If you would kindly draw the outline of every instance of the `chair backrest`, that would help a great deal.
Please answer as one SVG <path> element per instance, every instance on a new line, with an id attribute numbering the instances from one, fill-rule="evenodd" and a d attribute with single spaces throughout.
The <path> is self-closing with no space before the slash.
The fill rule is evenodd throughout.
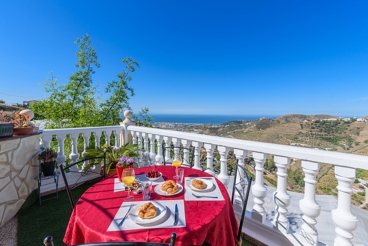
<path id="1" fill-rule="evenodd" d="M 68 165 L 61 164 L 59 167 L 64 181 L 65 187 L 72 207 L 74 210 L 75 203 L 71 191 L 77 187 L 87 182 L 91 182 L 96 180 L 106 178 L 105 166 L 106 168 L 106 154 L 105 152 L 103 156 L 86 158 L 70 164 Z M 103 170 L 95 168 L 95 164 L 103 164 Z M 88 175 L 92 175 L 95 177 L 91 179 L 89 178 L 83 178 Z M 81 169 L 83 170 L 79 170 L 78 166 L 81 166 L 85 165 L 85 167 Z M 69 173 L 70 180 L 68 181 L 67 173 Z"/>
<path id="2" fill-rule="evenodd" d="M 179 153 L 182 158 L 182 166 L 187 167 L 193 167 L 194 153 L 194 148 L 192 147 L 186 148 L 188 147 L 178 146 L 167 146 L 163 145 L 163 161 L 164 165 L 173 163 L 172 162 L 172 160 L 174 153 Z M 170 153 L 168 156 L 167 153 Z"/>
<path id="3" fill-rule="evenodd" d="M 242 208 L 242 210 L 239 224 L 239 228 L 237 236 L 238 241 L 240 241 L 241 234 L 244 221 L 245 218 L 246 208 L 248 201 L 252 180 L 253 179 L 248 173 L 244 166 L 239 165 L 237 160 L 235 167 L 234 181 L 232 189 L 232 196 L 231 201 L 233 205 L 235 200 L 235 193 L 238 193 L 241 202 Z"/>
<path id="4" fill-rule="evenodd" d="M 80 245 L 87 246 L 175 246 L 177 236 L 175 232 L 174 231 L 171 235 L 170 243 L 164 243 L 144 242 L 106 242 L 96 243 L 80 244 L 74 245 L 76 246 Z M 44 240 L 44 242 L 45 246 L 54 246 L 51 235 L 47 237 Z"/>

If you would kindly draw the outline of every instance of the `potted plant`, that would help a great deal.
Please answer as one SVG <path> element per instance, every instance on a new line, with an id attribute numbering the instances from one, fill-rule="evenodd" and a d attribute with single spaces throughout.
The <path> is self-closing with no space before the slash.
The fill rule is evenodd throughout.
<path id="1" fill-rule="evenodd" d="M 133 168 L 134 163 L 134 159 L 129 157 L 126 157 L 122 156 L 118 161 L 117 166 L 116 164 L 116 169 L 118 177 L 118 178 L 121 182 L 122 174 L 123 170 L 126 168 Z"/>
<path id="2" fill-rule="evenodd" d="M 27 135 L 33 132 L 33 126 L 31 122 L 30 121 L 30 117 L 28 114 L 24 114 L 16 112 L 14 114 L 14 120 L 11 121 L 14 123 L 14 135 Z"/>
<path id="3" fill-rule="evenodd" d="M 49 176 L 54 175 L 56 160 L 57 156 L 57 152 L 51 149 L 47 148 L 47 149 L 43 151 L 38 155 L 38 159 L 40 162 L 41 169 L 44 176 Z"/>
<path id="4" fill-rule="evenodd" d="M 106 152 L 106 166 L 105 168 L 107 176 L 111 176 L 115 174 L 116 174 L 116 166 L 118 163 L 120 158 L 124 157 L 135 158 L 133 157 L 138 157 L 138 151 L 139 149 L 138 144 L 133 144 L 127 143 L 119 148 L 114 146 L 110 146 L 106 144 L 101 147 L 96 149 L 92 148 L 88 148 L 86 151 L 86 154 L 82 157 L 85 158 L 102 157 Z M 89 168 L 95 164 L 93 163 L 94 164 L 90 164 L 85 168 Z"/>
<path id="5" fill-rule="evenodd" d="M 5 137 L 12 137 L 13 135 L 14 122 L 13 124 L 11 121 L 11 116 L 5 112 L 1 111 L 0 114 L 0 138 Z"/>

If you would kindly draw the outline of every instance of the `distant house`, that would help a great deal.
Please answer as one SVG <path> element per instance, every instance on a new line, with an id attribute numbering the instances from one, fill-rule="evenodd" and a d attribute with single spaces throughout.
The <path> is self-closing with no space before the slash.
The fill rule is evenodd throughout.
<path id="1" fill-rule="evenodd" d="M 28 101 L 23 101 L 23 107 L 29 107 L 29 106 L 32 102 L 36 102 L 39 100 L 32 100 Z"/>

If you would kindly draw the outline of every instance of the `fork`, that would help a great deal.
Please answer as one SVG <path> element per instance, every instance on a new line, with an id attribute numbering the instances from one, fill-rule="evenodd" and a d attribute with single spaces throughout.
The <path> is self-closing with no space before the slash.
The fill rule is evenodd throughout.
<path id="1" fill-rule="evenodd" d="M 193 192 L 192 194 L 193 196 L 197 198 L 215 198 L 213 199 L 217 198 L 219 197 L 213 196 L 201 196 L 195 195 Z"/>

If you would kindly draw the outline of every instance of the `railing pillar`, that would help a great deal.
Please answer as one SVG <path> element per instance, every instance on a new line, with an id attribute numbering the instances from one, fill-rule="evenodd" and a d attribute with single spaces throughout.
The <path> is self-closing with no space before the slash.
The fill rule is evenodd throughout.
<path id="1" fill-rule="evenodd" d="M 226 188 L 227 188 L 228 184 L 229 184 L 230 178 L 228 174 L 227 163 L 227 155 L 229 151 L 229 147 L 222 146 L 218 146 L 218 150 L 220 154 L 221 158 L 220 157 L 221 166 L 220 173 L 217 178 L 223 183 Z"/>
<path id="2" fill-rule="evenodd" d="M 244 170 L 236 166 L 234 167 L 238 169 L 237 172 L 236 183 L 236 187 L 240 190 L 244 190 L 244 187 L 242 187 L 242 184 L 245 185 L 244 176 Z M 238 165 L 244 167 L 244 160 L 248 153 L 246 150 L 234 149 L 234 153 L 238 162 Z M 240 194 L 237 192 L 235 192 L 235 203 L 239 204 L 240 205 L 242 204 Z M 234 174 L 235 176 L 235 171 L 237 170 L 234 170 Z M 245 184 L 248 185 L 252 185 L 250 184 Z"/>
<path id="3" fill-rule="evenodd" d="M 288 219 L 286 215 L 288 211 L 287 208 L 290 204 L 291 196 L 287 193 L 286 188 L 287 169 L 290 163 L 290 158 L 278 156 L 274 156 L 274 160 L 276 164 L 277 170 L 277 190 L 273 194 L 273 198 L 276 205 L 275 209 L 276 213 L 273 221 L 273 225 L 278 229 L 285 233 L 289 233 L 289 223 Z"/>
<path id="4" fill-rule="evenodd" d="M 174 146 L 175 147 L 180 147 L 181 139 L 179 138 L 172 138 L 172 142 Z M 174 156 L 178 154 L 179 154 L 180 150 L 178 149 L 180 148 L 174 148 Z"/>
<path id="5" fill-rule="evenodd" d="M 141 167 L 145 165 L 144 148 L 143 149 L 142 138 L 142 133 L 140 132 L 135 133 L 137 134 L 139 150 L 139 158 L 138 156 L 139 160 L 139 166 Z"/>
<path id="6" fill-rule="evenodd" d="M 263 153 L 261 153 L 253 152 L 252 155 L 254 159 L 255 163 L 256 176 L 254 185 L 252 187 L 252 193 L 254 196 L 254 204 L 252 214 L 252 218 L 262 222 L 264 221 L 266 212 L 264 207 L 263 205 L 265 201 L 264 200 L 267 194 L 267 189 L 264 185 L 264 175 L 263 177 L 264 169 L 264 164 L 266 160 L 268 155 Z"/>
<path id="7" fill-rule="evenodd" d="M 300 234 L 303 240 L 309 244 L 314 246 L 318 245 L 318 233 L 315 227 L 317 223 L 316 219 L 319 215 L 321 209 L 319 204 L 315 200 L 315 186 L 317 182 L 316 180 L 316 176 L 319 171 L 320 166 L 319 163 L 307 161 L 302 161 L 302 166 L 305 176 L 304 180 L 305 182 L 305 187 L 304 198 L 299 201 L 299 205 L 300 209 L 303 213 L 302 220 L 303 218 L 303 223 L 301 229 Z"/>
<path id="8" fill-rule="evenodd" d="M 79 155 L 77 151 L 77 140 L 79 136 L 79 133 L 74 132 L 70 134 L 71 140 L 72 138 L 72 150 L 69 156 L 69 158 L 73 161 L 71 162 L 76 162 L 79 156 Z"/>
<path id="9" fill-rule="evenodd" d="M 129 125 L 135 125 L 135 122 L 130 119 L 130 118 L 132 114 L 133 113 L 129 110 L 125 110 L 127 111 L 124 111 L 124 115 L 125 119 L 119 124 L 124 127 L 124 131 L 122 131 L 120 135 L 121 141 L 121 145 L 123 145 L 127 143 L 132 143 L 132 136 L 128 130 L 127 129 Z"/>
<path id="10" fill-rule="evenodd" d="M 213 153 L 216 146 L 212 144 L 207 144 L 207 142 L 204 146 L 206 150 L 207 154 L 206 159 L 207 157 L 207 169 L 204 171 L 214 176 L 216 176 L 216 174 L 213 169 Z"/>
<path id="11" fill-rule="evenodd" d="M 144 151 L 143 155 L 144 159 L 144 166 L 148 166 L 149 164 L 149 157 L 150 155 L 148 145 L 148 133 L 142 133 L 142 134 L 144 141 Z"/>
<path id="12" fill-rule="evenodd" d="M 338 187 L 337 185 L 338 193 L 338 204 L 336 209 L 332 210 L 332 218 L 334 222 L 336 235 L 335 237 L 334 244 L 336 246 L 340 246 L 353 245 L 351 241 L 354 237 L 352 232 L 356 229 L 358 223 L 358 219 L 351 211 L 351 202 L 352 184 L 355 179 L 356 170 L 354 168 L 335 166 L 335 175 L 338 181 Z"/>
<path id="13" fill-rule="evenodd" d="M 195 148 L 194 151 L 194 166 L 192 168 L 200 170 L 202 170 L 201 166 L 200 165 L 200 151 L 203 145 L 203 143 L 201 142 L 192 142 L 192 146 Z"/>
<path id="14" fill-rule="evenodd" d="M 66 137 L 66 133 L 62 134 L 59 134 L 55 137 L 57 137 L 58 145 L 58 155 L 56 159 L 56 160 L 59 165 L 64 164 L 66 160 L 66 156 L 64 154 L 64 142 Z M 78 168 L 75 166 L 73 166 L 74 170 L 73 168 L 74 171 L 78 171 Z"/>
<path id="15" fill-rule="evenodd" d="M 150 165 L 154 165 L 155 160 L 156 156 L 155 149 L 155 134 L 148 134 L 149 139 L 150 143 L 150 148 L 149 159 Z"/>
<path id="16" fill-rule="evenodd" d="M 156 164 L 161 165 L 163 164 L 162 146 L 162 144 L 163 136 L 161 135 L 156 135 L 157 147 L 158 152 L 155 158 L 156 162 Z"/>
<path id="17" fill-rule="evenodd" d="M 170 154 L 170 149 L 168 149 L 166 148 L 165 155 L 165 162 L 171 162 L 172 160 Z M 163 138 L 165 142 L 165 147 L 166 147 L 170 147 L 172 139 L 171 137 L 165 136 Z"/>
<path id="18" fill-rule="evenodd" d="M 44 150 L 48 148 L 48 149 L 50 148 L 50 144 L 52 140 L 52 136 L 51 134 L 47 134 L 47 136 L 44 132 L 42 135 L 42 141 L 44 146 Z"/>
<path id="19" fill-rule="evenodd" d="M 184 156 L 182 165 L 183 164 L 189 166 L 190 166 L 189 159 L 189 151 L 188 149 L 184 149 L 183 152 L 183 156 Z M 184 139 L 182 139 L 181 142 L 184 148 L 189 148 L 191 144 L 192 141 Z"/>

